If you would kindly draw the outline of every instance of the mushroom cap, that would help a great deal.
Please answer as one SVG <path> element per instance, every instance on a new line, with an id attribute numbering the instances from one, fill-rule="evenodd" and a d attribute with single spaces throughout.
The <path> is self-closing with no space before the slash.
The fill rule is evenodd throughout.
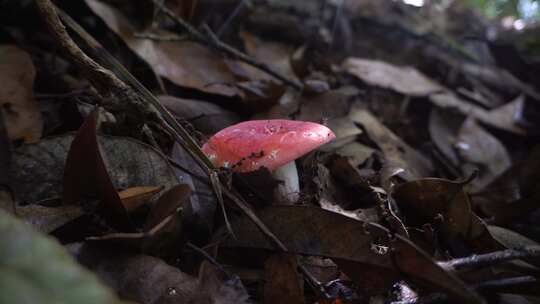
<path id="1" fill-rule="evenodd" d="M 275 119 L 273 120 L 258 120 L 246 121 L 223 129 L 210 138 L 208 142 L 203 145 L 202 150 L 209 158 L 215 166 L 229 168 L 237 172 L 247 172 L 256 170 L 264 166 L 271 171 L 313 150 L 335 138 L 334 133 L 327 127 L 316 123 L 290 120 Z"/>

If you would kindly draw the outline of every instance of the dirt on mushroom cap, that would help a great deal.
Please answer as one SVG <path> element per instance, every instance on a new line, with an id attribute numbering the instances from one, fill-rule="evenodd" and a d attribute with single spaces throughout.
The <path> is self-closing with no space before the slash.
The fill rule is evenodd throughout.
<path id="1" fill-rule="evenodd" d="M 335 138 L 334 133 L 327 127 L 316 123 L 310 122 L 277 119 L 275 120 L 256 120 L 243 122 L 224 129 L 215 134 L 202 148 L 205 153 L 216 166 L 230 168 L 238 172 L 247 172 L 263 167 L 273 170 L 313 150 Z"/>

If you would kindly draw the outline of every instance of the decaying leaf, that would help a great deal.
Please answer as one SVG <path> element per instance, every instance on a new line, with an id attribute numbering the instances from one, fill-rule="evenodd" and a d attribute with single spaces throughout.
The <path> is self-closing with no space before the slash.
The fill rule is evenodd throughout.
<path id="1" fill-rule="evenodd" d="M 246 52 L 255 59 L 268 65 L 275 70 L 288 77 L 294 79 L 295 75 L 290 63 L 290 58 L 295 50 L 289 45 L 277 42 L 266 41 L 246 31 L 242 31 L 240 36 L 244 42 Z M 240 63 L 241 67 L 245 70 L 249 78 L 253 80 L 273 80 L 273 78 L 269 75 L 244 63 Z"/>
<path id="2" fill-rule="evenodd" d="M 199 100 L 184 99 L 171 96 L 159 96 L 160 103 L 166 107 L 177 117 L 190 122 L 197 130 L 210 135 L 219 131 L 229 126 L 241 122 L 239 115 L 223 109 L 215 104 Z"/>
<path id="3" fill-rule="evenodd" d="M 64 134 L 66 135 L 45 138 L 36 143 L 23 145 L 14 150 L 13 156 L 12 171 L 14 191 L 19 201 L 23 203 L 32 203 L 51 198 L 61 196 L 63 170 L 69 147 L 74 138 L 74 134 Z"/>
<path id="4" fill-rule="evenodd" d="M 0 88 L 0 111 L 4 117 L 8 135 L 11 140 L 16 140 L 21 139 L 27 142 L 35 142 L 39 140 L 41 136 L 43 125 L 42 117 L 34 97 L 33 87 L 36 73 L 35 68 L 29 55 L 21 49 L 13 45 L 0 45 L 0 82 L 2 85 Z"/>
<path id="5" fill-rule="evenodd" d="M 118 248 L 124 250 L 128 249 L 157 256 L 169 257 L 175 255 L 178 250 L 184 246 L 186 233 L 183 228 L 186 214 L 183 210 L 187 204 L 191 195 L 191 191 L 189 185 L 185 184 L 179 184 L 166 191 L 153 203 L 141 229 L 144 232 L 120 233 L 111 233 L 100 236 L 87 237 L 87 241 L 102 244 L 106 244 L 114 248 Z"/>
<path id="6" fill-rule="evenodd" d="M 189 201 L 184 207 L 183 213 L 184 220 L 183 224 L 185 229 L 189 230 L 193 237 L 197 239 L 205 240 L 209 239 L 214 228 L 214 219 L 218 202 L 209 180 L 205 172 L 201 169 L 188 152 L 177 143 L 175 143 L 171 152 L 171 158 L 175 160 L 183 169 L 176 168 L 174 171 L 179 181 L 189 185 L 192 191 L 195 195 L 190 196 Z"/>
<path id="7" fill-rule="evenodd" d="M 370 112 L 359 107 L 354 107 L 348 116 L 356 123 L 362 125 L 370 139 L 376 143 L 383 153 L 386 161 L 385 166 L 390 167 L 388 170 L 395 173 L 388 174 L 387 179 L 396 174 L 399 174 L 407 179 L 412 179 L 420 177 L 429 176 L 433 169 L 431 161 L 415 150 L 406 143 L 380 122 Z M 383 181 L 384 186 L 388 181 Z"/>
<path id="8" fill-rule="evenodd" d="M 104 159 L 101 153 L 97 137 L 97 130 L 99 123 L 99 115 L 100 111 L 96 110 L 88 117 L 80 128 L 71 145 L 66 161 L 64 173 L 62 198 L 63 204 L 67 204 L 82 205 L 85 199 L 97 198 L 99 202 L 96 212 L 106 220 L 109 225 L 120 231 L 126 232 L 133 231 L 134 227 L 127 213 L 126 209 L 122 203 L 108 173 Z"/>
<path id="9" fill-rule="evenodd" d="M 23 206 L 16 209 L 17 216 L 34 227 L 36 229 L 45 233 L 49 233 L 69 222 L 83 215 L 84 213 L 81 207 L 72 205 L 53 207 L 46 207 L 34 204 L 34 205 Z"/>
<path id="10" fill-rule="evenodd" d="M 329 119 L 342 117 L 348 115 L 351 105 L 359 91 L 353 87 L 343 87 L 336 90 L 331 90 L 327 92 L 313 96 L 305 96 L 299 100 L 300 106 L 300 112 L 297 118 L 299 120 L 317 122 L 319 123 L 325 120 Z"/>
<path id="11" fill-rule="evenodd" d="M 361 273 L 362 265 L 378 269 L 379 273 L 389 275 L 395 279 L 399 272 L 405 273 L 416 282 L 431 289 L 447 291 L 456 300 L 468 303 L 481 303 L 482 301 L 461 282 L 451 274 L 438 267 L 426 254 L 401 236 L 395 234 L 393 240 L 389 239 L 389 232 L 384 228 L 376 224 L 363 222 L 351 219 L 335 213 L 326 211 L 319 208 L 280 206 L 271 206 L 258 213 L 259 217 L 292 253 L 323 256 L 333 258 L 339 266 L 339 260 L 345 260 L 360 266 L 355 268 L 341 267 L 342 271 L 352 278 L 360 278 L 365 276 Z M 236 238 L 227 241 L 224 246 L 231 248 L 250 248 L 269 249 L 273 248 L 267 239 L 253 223 L 246 218 L 232 223 Z M 352 239 L 346 241 L 347 236 Z"/>
<path id="12" fill-rule="evenodd" d="M 503 109 L 496 109 L 489 111 L 461 99 L 455 95 L 450 93 L 438 93 L 430 96 L 431 102 L 436 106 L 445 109 L 453 109 L 466 116 L 472 116 L 480 122 L 487 125 L 510 132 L 518 134 L 525 134 L 526 131 L 521 127 L 517 125 L 514 119 L 514 112 Z"/>
<path id="13" fill-rule="evenodd" d="M 508 169 L 511 165 L 510 157 L 504 146 L 492 135 L 483 128 L 471 118 L 467 118 L 461 127 L 458 134 L 454 145 L 459 155 L 466 164 L 462 165 L 464 173 L 467 175 L 472 173 L 470 167 L 468 172 L 466 166 L 468 165 L 473 168 L 479 170 L 479 176 L 471 183 L 479 189 L 484 187 Z"/>
<path id="14" fill-rule="evenodd" d="M 329 151 L 338 148 L 355 141 L 358 135 L 362 134 L 362 130 L 356 126 L 356 125 L 349 117 L 345 116 L 343 117 L 331 119 L 327 121 L 327 127 L 331 129 L 337 137 L 333 141 L 321 147 L 321 151 Z"/>
<path id="15" fill-rule="evenodd" d="M 282 303 L 301 304 L 305 303 L 303 288 L 301 277 L 297 269 L 298 266 L 297 257 L 293 255 L 284 253 L 277 253 L 268 258 L 265 263 L 266 273 L 266 280 L 264 294 L 264 303 L 272 304 L 273 303 Z"/>
<path id="16" fill-rule="evenodd" d="M 532 211 L 538 208 L 538 198 L 540 194 L 538 190 L 539 171 L 540 165 L 539 159 L 540 151 L 540 146 L 536 146 L 529 154 L 527 158 L 516 163 L 496 179 L 473 196 L 473 200 L 474 204 L 484 216 L 488 217 L 491 224 L 500 225 L 507 223 L 512 220 L 528 214 Z"/>
<path id="17" fill-rule="evenodd" d="M 109 250 L 104 250 L 94 246 L 83 246 L 75 251 L 79 261 L 96 272 L 98 276 L 123 298 L 145 304 L 194 304 L 217 303 L 229 304 L 236 303 L 249 303 L 247 294 L 240 283 L 233 280 L 225 280 L 218 276 L 216 272 L 209 269 L 202 269 L 199 278 L 191 276 L 155 257 L 137 254 L 126 254 Z"/>
<path id="18" fill-rule="evenodd" d="M 134 36 L 137 32 L 133 25 L 120 11 L 109 5 L 97 0 L 86 0 L 88 5 L 107 25 L 112 30 L 121 37 L 128 46 L 151 66 L 157 74 L 168 79 L 177 85 L 196 89 L 206 92 L 232 96 L 237 94 L 233 87 L 222 85 L 236 82 L 234 76 L 222 58 L 204 46 L 191 41 L 156 41 Z M 160 33 L 169 37 L 171 33 Z"/>
<path id="19" fill-rule="evenodd" d="M 188 184 L 179 184 L 174 186 L 163 194 L 153 205 L 150 213 L 145 221 L 144 230 L 148 230 L 154 227 L 170 215 L 176 212 L 178 208 L 184 205 L 189 198 L 191 194 L 191 190 Z"/>
<path id="20" fill-rule="evenodd" d="M 456 137 L 460 127 L 463 123 L 465 117 L 462 115 L 454 113 L 437 108 L 433 108 L 430 114 L 429 121 L 429 131 L 431 139 L 435 145 L 444 156 L 450 163 L 450 165 L 457 167 L 459 166 L 459 159 L 455 149 Z"/>
<path id="21" fill-rule="evenodd" d="M 65 135 L 45 138 L 36 143 L 22 146 L 14 150 L 12 169 L 14 180 L 14 189 L 19 201 L 26 203 L 32 203 L 47 199 L 61 196 L 62 190 L 62 177 L 69 148 L 74 138 L 73 134 L 69 133 Z M 103 135 L 98 135 L 101 149 L 108 159 L 108 172 L 116 189 L 122 189 L 145 185 L 156 185 L 170 187 L 178 182 L 166 158 L 154 149 L 138 141 L 128 138 Z"/>
<path id="22" fill-rule="evenodd" d="M 404 221 L 409 226 L 420 228 L 427 224 L 436 227 L 440 226 L 442 234 L 442 243 L 455 254 L 459 256 L 479 248 L 479 250 L 486 251 L 498 247 L 489 235 L 484 223 L 473 213 L 468 196 L 463 189 L 468 181 L 458 182 L 435 178 L 425 178 L 418 180 L 404 183 L 395 187 L 392 196 L 396 201 L 403 215 Z M 476 244 L 481 242 L 480 246 Z"/>
<path id="23" fill-rule="evenodd" d="M 410 67 L 398 67 L 381 61 L 356 58 L 349 58 L 344 61 L 343 66 L 345 71 L 359 78 L 368 84 L 394 90 L 405 95 L 415 96 L 419 97 L 426 96 L 442 91 L 443 89 L 440 85 L 425 76 L 414 68 Z"/>
<path id="24" fill-rule="evenodd" d="M 134 210 L 146 203 L 151 197 L 160 192 L 164 188 L 161 186 L 141 186 L 129 188 L 119 192 L 118 194 L 124 208 L 129 212 Z"/>
<path id="25" fill-rule="evenodd" d="M 357 167 L 366 161 L 370 157 L 372 156 L 375 151 L 374 149 L 362 144 L 357 142 L 353 142 L 347 144 L 340 148 L 335 151 L 336 154 L 343 157 L 347 157 L 349 162 L 352 166 Z"/>

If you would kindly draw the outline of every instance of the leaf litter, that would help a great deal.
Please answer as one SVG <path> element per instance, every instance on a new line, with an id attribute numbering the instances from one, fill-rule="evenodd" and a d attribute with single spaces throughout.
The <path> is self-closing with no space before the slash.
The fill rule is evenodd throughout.
<path id="1" fill-rule="evenodd" d="M 410 303 L 437 302 L 482 303 L 535 302 L 540 246 L 538 191 L 538 83 L 493 55 L 502 51 L 486 40 L 478 40 L 482 47 L 472 48 L 463 36 L 469 29 L 458 22 L 488 30 L 470 8 L 451 5 L 443 9 L 419 10 L 396 1 L 385 3 L 377 1 L 264 1 L 160 1 L 88 0 L 78 3 L 56 3 L 104 45 L 98 47 L 78 36 L 74 42 L 95 60 L 101 74 L 111 65 L 104 53 L 112 53 L 158 97 L 165 109 L 149 114 L 134 96 L 98 86 L 87 62 L 43 27 L 8 18 L 1 37 L 0 57 L 0 121 L 3 139 L 2 154 L 12 161 L 0 164 L 0 227 L 8 254 L 0 257 L 0 296 L 15 286 L 19 292 L 7 298 L 11 302 L 30 301 L 38 292 L 46 303 L 67 303 L 89 299 L 97 303 L 135 302 L 140 303 Z M 170 123 L 163 123 L 163 111 L 169 111 L 200 148 L 216 132 L 247 120 L 287 119 L 325 124 L 336 136 L 333 141 L 293 161 L 299 169 L 276 175 L 264 169 L 248 173 L 235 173 L 200 159 L 193 147 L 182 145 Z M 279 205 L 278 189 L 285 189 L 290 180 L 300 181 L 294 205 Z M 24 1 L 9 7 L 28 15 L 36 11 Z M 273 154 L 270 150 L 243 156 L 242 162 Z M 504 52 L 530 56 L 511 43 Z M 51 263 L 63 271 L 53 273 L 41 265 Z M 83 270 L 66 253 L 67 249 L 88 270 Z M 17 250 L 25 253 L 21 263 L 14 263 Z M 527 58 L 530 70 L 538 63 L 536 58 Z M 484 51 L 491 54 L 488 61 L 479 61 Z M 39 0 L 39 5 L 53 7 L 48 0 Z M 46 233 L 57 239 L 64 248 L 50 240 Z M 73 293 L 65 288 L 79 284 Z M 169 12 L 185 19 L 170 18 Z M 37 96 L 47 96 L 44 104 Z M 456 270 L 460 262 L 466 269 Z"/>

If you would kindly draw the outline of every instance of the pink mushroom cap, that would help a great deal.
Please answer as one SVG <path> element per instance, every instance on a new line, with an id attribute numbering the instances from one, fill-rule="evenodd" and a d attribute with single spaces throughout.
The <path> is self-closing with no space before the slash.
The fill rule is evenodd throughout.
<path id="1" fill-rule="evenodd" d="M 256 170 L 261 167 L 265 167 L 272 171 L 277 168 L 313 150 L 335 138 L 335 134 L 327 127 L 316 123 L 290 120 L 274 119 L 276 120 L 260 120 L 246 121 L 223 129 L 210 138 L 208 142 L 203 145 L 202 150 L 209 158 L 215 166 L 229 168 L 237 172 L 247 172 Z"/>

